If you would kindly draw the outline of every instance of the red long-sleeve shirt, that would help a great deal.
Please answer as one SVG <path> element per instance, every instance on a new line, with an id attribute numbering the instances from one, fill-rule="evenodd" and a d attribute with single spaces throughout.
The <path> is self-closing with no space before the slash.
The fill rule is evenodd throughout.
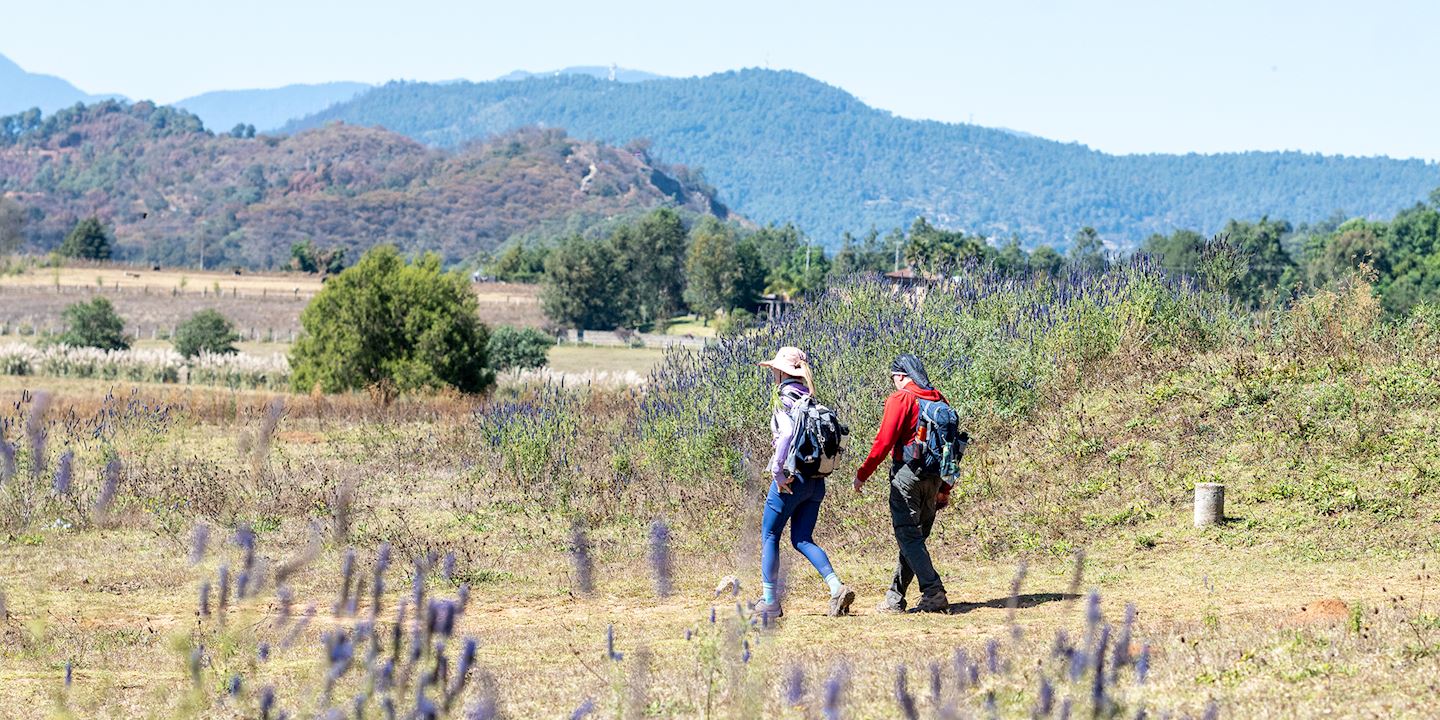
<path id="1" fill-rule="evenodd" d="M 888 456 L 896 460 L 903 460 L 903 447 L 913 441 L 919 407 L 916 398 L 934 401 L 944 400 L 944 396 L 935 389 L 923 390 L 911 383 L 889 396 L 886 401 L 883 415 L 876 437 L 869 454 L 857 471 L 857 478 L 863 481 L 868 479 Z"/>

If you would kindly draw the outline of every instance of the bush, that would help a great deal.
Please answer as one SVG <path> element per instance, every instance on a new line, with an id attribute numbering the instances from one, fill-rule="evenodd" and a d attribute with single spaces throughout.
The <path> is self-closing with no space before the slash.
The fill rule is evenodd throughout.
<path id="1" fill-rule="evenodd" d="M 495 377 L 487 361 L 488 328 L 478 318 L 478 302 L 464 277 L 442 271 L 439 257 L 430 253 L 408 263 L 393 246 L 372 248 L 353 266 L 331 279 L 300 315 L 303 331 L 291 352 L 292 386 L 305 393 L 316 387 L 327 393 L 362 388 L 384 381 L 403 391 L 450 386 L 467 393 L 482 392 L 492 385 Z"/>
<path id="2" fill-rule="evenodd" d="M 533 369 L 543 367 L 547 364 L 549 350 L 554 344 L 554 339 L 537 328 L 518 328 L 510 326 L 500 326 L 493 331 L 487 345 L 487 351 L 492 369 L 497 372 L 515 369 Z"/>
<path id="3" fill-rule="evenodd" d="M 238 351 L 234 345 L 240 338 L 234 331 L 231 322 L 217 311 L 212 309 L 207 309 L 196 313 L 177 327 L 173 339 L 174 349 L 182 356 L 188 358 L 194 357 L 203 351 L 215 354 L 234 354 Z"/>
<path id="4" fill-rule="evenodd" d="M 121 350 L 129 348 L 129 339 L 123 335 L 124 322 L 115 311 L 110 301 L 103 297 L 97 297 L 89 302 L 79 302 L 65 308 L 63 315 L 67 327 L 66 331 L 54 340 L 59 344 L 75 347 L 92 347 L 108 350 Z"/>

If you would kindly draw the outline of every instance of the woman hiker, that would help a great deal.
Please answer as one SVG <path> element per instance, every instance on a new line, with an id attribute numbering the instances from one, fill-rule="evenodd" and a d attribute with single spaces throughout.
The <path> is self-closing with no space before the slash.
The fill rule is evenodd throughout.
<path id="1" fill-rule="evenodd" d="M 775 382 L 772 404 L 771 426 L 774 452 L 767 469 L 772 477 L 765 505 L 762 523 L 762 551 L 761 566 L 763 597 L 753 609 L 764 618 L 773 619 L 783 616 L 781 604 L 776 595 L 776 583 L 779 561 L 779 540 L 788 521 L 790 525 L 792 546 L 810 561 L 829 588 L 830 598 L 828 614 L 832 616 L 847 615 L 856 594 L 840 580 L 824 550 L 813 542 L 813 533 L 825 492 L 824 477 L 809 478 L 787 474 L 784 466 L 797 430 L 789 412 L 799 399 L 811 395 L 814 389 L 813 376 L 805 353 L 796 347 L 781 347 L 773 359 L 758 364 L 770 369 Z"/>

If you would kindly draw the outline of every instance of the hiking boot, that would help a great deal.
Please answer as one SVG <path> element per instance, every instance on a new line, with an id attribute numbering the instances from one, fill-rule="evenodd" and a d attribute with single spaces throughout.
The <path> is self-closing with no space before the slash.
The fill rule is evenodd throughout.
<path id="1" fill-rule="evenodd" d="M 762 621 L 767 623 L 783 617 L 783 609 L 778 599 L 770 602 L 763 600 L 757 601 L 753 607 L 754 614 L 760 617 Z"/>
<path id="2" fill-rule="evenodd" d="M 904 599 L 894 600 L 888 595 L 876 608 L 876 612 L 882 614 L 902 614 L 906 612 L 907 604 Z"/>
<path id="3" fill-rule="evenodd" d="M 855 592 L 844 584 L 840 585 L 839 592 L 830 597 L 829 610 L 828 615 L 831 617 L 836 617 L 848 615 L 852 604 L 855 598 Z"/>
<path id="4" fill-rule="evenodd" d="M 941 590 L 930 593 L 926 593 L 919 602 L 916 607 L 916 612 L 928 613 L 931 612 L 948 614 L 950 611 L 950 605 L 945 592 Z"/>

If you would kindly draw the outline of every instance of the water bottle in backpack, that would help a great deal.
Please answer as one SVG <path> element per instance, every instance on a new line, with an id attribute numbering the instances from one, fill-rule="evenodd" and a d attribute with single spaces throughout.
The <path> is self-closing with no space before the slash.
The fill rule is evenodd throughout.
<path id="1" fill-rule="evenodd" d="M 968 434 L 958 429 L 958 417 L 951 407 L 944 401 L 917 398 L 918 410 L 913 441 L 904 447 L 904 460 L 916 473 L 938 473 L 947 484 L 952 484 L 959 475 L 959 464 L 968 441 Z"/>

